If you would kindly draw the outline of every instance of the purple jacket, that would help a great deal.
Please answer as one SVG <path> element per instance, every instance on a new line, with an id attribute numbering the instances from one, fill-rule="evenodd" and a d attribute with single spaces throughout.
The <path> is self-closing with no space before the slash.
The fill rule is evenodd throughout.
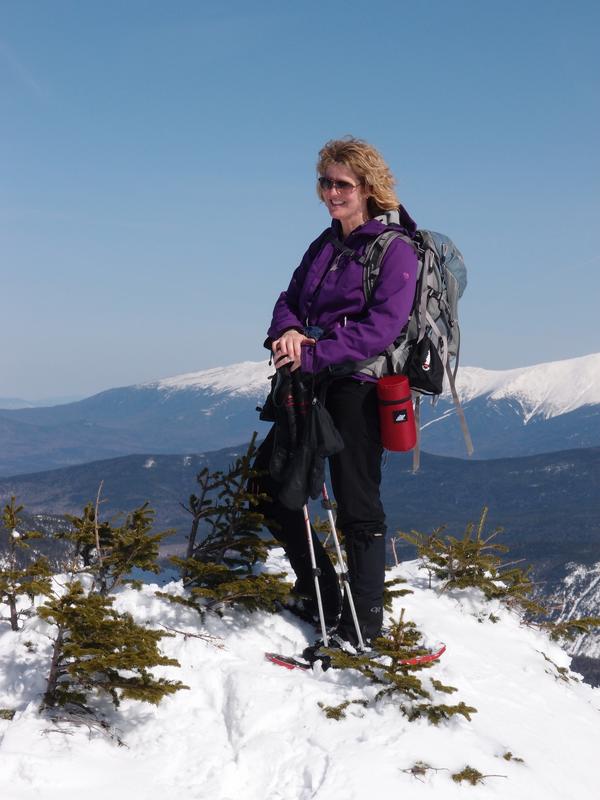
<path id="1" fill-rule="evenodd" d="M 417 257 L 412 247 L 400 239 L 393 240 L 385 255 L 371 300 L 366 304 L 363 289 L 363 266 L 348 256 L 339 254 L 330 241 L 322 245 L 323 233 L 310 246 L 293 275 L 288 289 L 280 295 L 276 303 L 266 345 L 291 328 L 303 331 L 308 324 L 324 329 L 324 334 L 315 345 L 302 345 L 301 369 L 305 372 L 317 373 L 331 366 L 349 362 L 358 362 L 378 356 L 396 339 L 407 322 L 413 304 L 416 285 Z M 362 255 L 370 241 L 389 227 L 414 235 L 417 226 L 401 206 L 401 225 L 387 225 L 378 219 L 372 219 L 353 231 L 344 242 L 348 246 Z M 332 226 L 338 237 L 342 238 L 340 223 L 334 220 Z"/>

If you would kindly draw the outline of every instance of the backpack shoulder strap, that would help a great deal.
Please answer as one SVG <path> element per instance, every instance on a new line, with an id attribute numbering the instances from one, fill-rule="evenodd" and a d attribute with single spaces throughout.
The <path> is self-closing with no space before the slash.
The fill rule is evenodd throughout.
<path id="1" fill-rule="evenodd" d="M 412 246 L 416 251 L 417 245 L 413 239 L 407 235 L 397 230 L 392 229 L 388 229 L 375 238 L 368 246 L 362 263 L 364 267 L 363 276 L 363 289 L 366 302 L 368 303 L 373 293 L 374 288 L 379 276 L 382 262 L 387 251 L 391 243 L 396 239 L 400 239 Z"/>
<path id="2" fill-rule="evenodd" d="M 398 230 L 392 229 L 385 230 L 369 243 L 363 256 L 359 255 L 353 248 L 349 247 L 340 240 L 330 228 L 326 233 L 325 241 L 329 241 L 341 254 L 345 254 L 363 266 L 363 289 L 366 302 L 369 302 L 379 275 L 383 259 L 391 243 L 396 239 L 401 239 L 418 251 L 418 244 L 408 235 Z"/>
<path id="3" fill-rule="evenodd" d="M 325 242 L 331 243 L 338 252 L 338 253 L 347 255 L 352 259 L 365 266 L 366 262 L 366 256 L 360 256 L 359 253 L 352 248 L 346 245 L 335 233 L 330 227 L 325 233 L 324 243 Z"/>

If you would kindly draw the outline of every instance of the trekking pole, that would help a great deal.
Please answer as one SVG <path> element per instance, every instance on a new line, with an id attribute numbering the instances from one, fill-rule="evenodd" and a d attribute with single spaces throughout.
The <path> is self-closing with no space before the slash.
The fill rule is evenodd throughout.
<path id="1" fill-rule="evenodd" d="M 322 506 L 326 509 L 332 534 L 334 540 L 338 562 L 340 566 L 341 576 L 351 612 L 352 617 L 356 631 L 358 643 L 361 650 L 364 650 L 364 643 L 357 616 L 354 602 L 349 582 L 349 577 L 342 553 L 333 515 L 332 505 L 327 492 L 326 484 L 324 482 L 322 490 L 323 501 Z"/>
<path id="2" fill-rule="evenodd" d="M 320 589 L 319 580 L 320 570 L 317 566 L 314 547 L 312 530 L 309 517 L 307 503 L 303 507 L 304 520 L 307 534 L 312 571 L 314 580 L 318 611 L 324 647 L 328 647 L 328 640 L 324 617 L 323 604 Z"/>

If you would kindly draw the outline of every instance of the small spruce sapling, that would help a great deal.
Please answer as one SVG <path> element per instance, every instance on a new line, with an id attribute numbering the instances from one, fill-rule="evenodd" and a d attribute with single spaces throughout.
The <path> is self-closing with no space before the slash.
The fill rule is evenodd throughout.
<path id="1" fill-rule="evenodd" d="M 443 534 L 444 528 L 438 528 L 431 534 L 427 535 L 413 530 L 409 533 L 400 533 L 400 537 L 415 546 L 424 568 L 429 572 L 430 578 L 434 576 L 442 581 L 442 591 L 450 589 L 462 589 L 472 587 L 480 589 L 487 599 L 499 599 L 509 606 L 519 606 L 530 613 L 539 613 L 544 609 L 529 597 L 534 588 L 529 567 L 523 569 L 516 566 L 516 562 L 504 562 L 502 556 L 508 551 L 507 547 L 494 541 L 503 529 L 497 528 L 488 536 L 483 535 L 488 509 L 484 508 L 478 524 L 468 523 L 462 538 Z"/>
<path id="2" fill-rule="evenodd" d="M 149 670 L 157 666 L 179 666 L 178 662 L 161 654 L 158 646 L 161 639 L 169 634 L 139 626 L 128 613 L 118 613 L 112 606 L 114 598 L 86 591 L 79 580 L 70 582 L 62 596 L 54 596 L 38 609 L 38 615 L 56 629 L 47 685 L 40 710 L 62 707 L 68 710 L 79 709 L 91 714 L 90 701 L 95 694 L 107 694 L 116 707 L 124 697 L 156 704 L 164 697 L 186 687 L 180 682 L 154 677 Z"/>
<path id="3" fill-rule="evenodd" d="M 386 698 L 392 698 L 398 701 L 400 711 L 411 721 L 424 717 L 434 724 L 456 715 L 461 715 L 469 721 L 476 710 L 463 702 L 453 705 L 434 703 L 433 693 L 440 692 L 450 694 L 457 690 L 453 687 L 447 686 L 436 680 L 430 681 L 431 690 L 425 687 L 418 673 L 431 667 L 431 662 L 407 663 L 429 653 L 422 643 L 422 636 L 413 622 L 404 620 L 404 609 L 399 619 L 392 623 L 386 635 L 373 641 L 373 651 L 355 655 L 333 649 L 329 651 L 330 664 L 337 668 L 354 669 L 364 676 L 369 683 L 378 688 L 375 695 L 369 702 L 363 699 L 347 701 L 340 706 L 331 707 L 322 705 L 325 714 L 330 718 L 339 719 L 343 718 L 348 707 L 355 703 L 368 707 Z"/>
<path id="4" fill-rule="evenodd" d="M 99 490 L 95 505 L 87 504 L 81 517 L 70 517 L 71 528 L 58 536 L 72 543 L 71 563 L 67 567 L 69 578 L 63 592 L 55 592 L 38 610 L 39 616 L 55 628 L 48 680 L 41 708 L 48 709 L 60 707 L 70 711 L 78 708 L 88 713 L 92 712 L 91 701 L 95 695 L 108 695 L 116 707 L 124 697 L 157 704 L 165 696 L 186 687 L 180 682 L 154 677 L 150 670 L 158 666 L 179 666 L 177 661 L 162 655 L 158 646 L 161 639 L 171 634 L 149 629 L 136 623 L 130 614 L 117 612 L 113 607 L 114 598 L 109 594 L 123 584 L 128 582 L 138 589 L 141 584 L 128 576 L 134 568 L 155 572 L 160 571 L 157 564 L 159 544 L 170 532 L 151 533 L 154 512 L 145 504 L 135 510 L 118 526 L 99 519 Z M 76 576 L 83 573 L 85 577 L 80 580 Z"/>
<path id="5" fill-rule="evenodd" d="M 161 594 L 171 600 L 195 608 L 201 615 L 207 611 L 219 611 L 225 606 L 233 604 L 241 605 L 250 610 L 275 610 L 278 603 L 289 594 L 289 586 L 284 573 L 266 573 L 260 569 L 275 542 L 261 535 L 264 518 L 255 508 L 264 497 L 252 490 L 258 474 L 252 467 L 256 451 L 254 434 L 245 454 L 237 458 L 227 471 L 210 473 L 206 468 L 197 475 L 200 494 L 191 496 L 188 509 L 192 515 L 192 526 L 188 542 L 186 558 L 171 557 L 171 561 L 180 569 L 188 595 L 183 597 Z M 205 537 L 199 541 L 201 525 L 206 531 Z"/>
<path id="6" fill-rule="evenodd" d="M 461 771 L 451 774 L 452 780 L 456 783 L 466 782 L 473 786 L 485 783 L 485 778 L 496 777 L 507 778 L 507 775 L 491 774 L 484 774 L 467 764 Z"/>
<path id="7" fill-rule="evenodd" d="M 32 605 L 36 595 L 49 595 L 51 591 L 51 568 L 47 558 L 36 553 L 29 542 L 42 537 L 38 532 L 24 531 L 20 514 L 23 510 L 23 506 L 16 503 L 14 495 L 3 510 L 2 521 L 6 543 L 3 552 L 0 556 L 0 601 L 8 605 L 11 628 L 16 632 L 19 628 L 19 620 L 28 612 L 19 607 L 21 598 L 27 597 Z"/>
<path id="8" fill-rule="evenodd" d="M 559 622 L 547 621 L 542 625 L 549 633 L 552 641 L 563 640 L 571 641 L 579 635 L 590 634 L 594 628 L 600 627 L 600 617 L 582 617 Z"/>
<path id="9" fill-rule="evenodd" d="M 412 589 L 404 588 L 399 588 L 404 584 L 406 584 L 406 580 L 399 577 L 396 578 L 386 579 L 384 584 L 383 599 L 383 607 L 387 612 L 391 614 L 393 609 L 393 600 L 413 593 Z"/>
<path id="10" fill-rule="evenodd" d="M 497 599 L 510 608 L 516 607 L 522 610 L 529 623 L 547 631 L 553 640 L 574 638 L 577 634 L 588 633 L 593 629 L 600 626 L 600 617 L 578 618 L 556 623 L 549 619 L 549 611 L 538 601 L 531 598 L 535 588 L 531 573 L 531 567 L 521 568 L 513 561 L 505 562 L 502 557 L 509 551 L 507 547 L 494 541 L 503 529 L 497 528 L 487 536 L 483 535 L 488 509 L 484 507 L 477 527 L 472 523 L 468 524 L 461 539 L 443 533 L 444 528 L 438 528 L 428 535 L 413 530 L 409 533 L 400 533 L 401 538 L 415 546 L 423 567 L 429 572 L 430 582 L 433 575 L 443 582 L 441 591 L 452 589 L 479 588 L 488 600 Z M 499 619 L 491 613 L 488 618 L 494 623 Z"/>
<path id="11" fill-rule="evenodd" d="M 94 581 L 92 589 L 106 595 L 116 590 L 121 584 L 128 583 L 139 588 L 140 582 L 129 577 L 132 570 L 137 569 L 157 574 L 161 571 L 158 565 L 159 547 L 163 539 L 171 535 L 174 531 L 151 532 L 155 512 L 145 503 L 126 516 L 122 525 L 115 525 L 99 519 L 99 504 L 97 500 L 95 506 L 91 503 L 85 506 L 82 516 L 69 516 L 71 529 L 59 536 L 72 542 L 75 550 L 75 558 L 80 561 L 80 571 L 92 574 Z"/>

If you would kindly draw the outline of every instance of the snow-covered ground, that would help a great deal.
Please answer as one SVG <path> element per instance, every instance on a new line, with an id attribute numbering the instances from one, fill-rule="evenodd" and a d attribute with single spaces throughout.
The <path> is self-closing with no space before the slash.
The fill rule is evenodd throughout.
<path id="1" fill-rule="evenodd" d="M 361 676 L 351 672 L 301 673 L 274 666 L 263 659 L 265 649 L 296 654 L 313 636 L 311 628 L 283 615 L 233 613 L 208 621 L 205 631 L 221 638 L 221 649 L 203 639 L 178 635 L 163 642 L 163 649 L 181 662 L 181 669 L 164 668 L 162 674 L 190 686 L 156 707 L 126 700 L 117 712 L 103 706 L 113 732 L 123 741 L 123 747 L 99 728 L 52 722 L 37 713 L 47 671 L 50 645 L 44 624 L 32 618 L 17 635 L 4 627 L 0 636 L 0 708 L 17 709 L 13 721 L 0 720 L 0 796 L 5 800 L 139 800 L 364 800 L 371 797 L 508 799 L 513 800 L 590 800 L 597 797 L 600 724 L 600 691 L 558 672 L 569 664 L 569 657 L 544 635 L 519 623 L 518 617 L 496 604 L 486 604 L 476 592 L 439 593 L 428 588 L 426 578 L 413 561 L 395 569 L 415 592 L 394 602 L 396 616 L 402 606 L 430 641 L 444 640 L 448 652 L 426 674 L 458 688 L 457 694 L 437 700 L 476 706 L 471 723 L 459 716 L 437 728 L 424 721 L 408 722 L 392 700 L 367 710 L 358 706 L 341 722 L 326 718 L 317 703 L 332 705 L 365 695 Z M 197 614 L 157 598 L 149 584 L 139 593 L 125 589 L 118 597 L 117 608 L 130 611 L 137 620 L 200 633 Z M 488 776 L 480 786 L 456 785 L 449 776 L 469 765 Z M 418 761 L 436 768 L 416 777 L 408 771 Z M 272 559 L 273 569 L 282 567 L 280 550 Z M 524 761 L 504 760 L 508 751 Z M 494 624 L 487 618 L 492 611 L 500 620 Z"/>

